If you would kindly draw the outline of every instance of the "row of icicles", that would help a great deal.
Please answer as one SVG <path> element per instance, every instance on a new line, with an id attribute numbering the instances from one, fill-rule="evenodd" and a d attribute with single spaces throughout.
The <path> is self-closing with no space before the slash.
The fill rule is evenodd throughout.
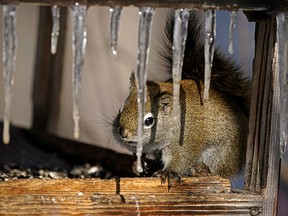
<path id="1" fill-rule="evenodd" d="M 135 75 L 138 91 L 138 130 L 137 159 L 137 171 L 142 172 L 141 160 L 143 145 L 143 132 L 144 106 L 146 99 L 146 90 L 147 68 L 151 27 L 155 10 L 155 8 L 147 7 L 139 8 L 138 50 L 137 55 L 137 70 Z M 10 119 L 10 111 L 13 83 L 13 76 L 15 69 L 15 64 L 17 47 L 16 24 L 16 17 L 17 5 L 3 5 L 3 65 L 4 87 L 4 101 L 5 99 L 4 114 L 3 141 L 7 145 L 10 141 L 9 129 Z M 78 138 L 80 134 L 79 127 L 80 116 L 79 109 L 81 90 L 81 83 L 87 37 L 86 24 L 86 18 L 88 6 L 76 4 L 70 7 L 72 15 L 72 21 L 73 25 L 72 34 L 73 66 L 73 109 L 74 131 L 74 137 Z M 189 16 L 189 9 L 179 9 L 175 11 L 175 24 L 173 38 L 173 66 L 172 70 L 174 87 L 173 98 L 174 113 L 177 113 L 178 106 L 180 95 L 180 86 L 185 45 L 186 41 Z M 288 26 L 286 25 L 287 15 L 281 14 L 278 17 L 279 65 L 281 83 L 281 121 L 280 125 L 281 141 L 281 155 L 283 154 L 287 138 L 287 114 L 288 112 L 286 102 L 288 93 L 286 84 L 287 74 L 287 56 L 288 48 L 285 40 Z M 211 73 L 211 69 L 213 60 L 216 31 L 216 10 L 206 10 L 204 54 L 205 62 L 204 97 L 206 101 L 209 97 L 209 93 Z M 117 6 L 109 9 L 111 13 L 110 30 L 110 38 L 111 54 L 114 60 L 117 58 L 117 48 L 118 32 L 122 7 Z M 59 33 L 60 6 L 51 6 L 53 20 L 53 24 L 51 36 L 51 54 L 57 53 L 57 44 Z M 228 53 L 233 54 L 233 35 L 236 23 L 236 11 L 230 11 L 230 25 L 229 29 L 230 39 Z"/>

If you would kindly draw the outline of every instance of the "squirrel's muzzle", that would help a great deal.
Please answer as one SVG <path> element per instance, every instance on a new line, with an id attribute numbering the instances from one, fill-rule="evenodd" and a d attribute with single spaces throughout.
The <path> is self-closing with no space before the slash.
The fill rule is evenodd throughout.
<path id="1" fill-rule="evenodd" d="M 118 131 L 122 139 L 123 137 L 124 140 L 128 138 L 128 139 L 132 137 L 132 133 L 127 129 L 125 129 L 121 127 L 120 126 Z"/>

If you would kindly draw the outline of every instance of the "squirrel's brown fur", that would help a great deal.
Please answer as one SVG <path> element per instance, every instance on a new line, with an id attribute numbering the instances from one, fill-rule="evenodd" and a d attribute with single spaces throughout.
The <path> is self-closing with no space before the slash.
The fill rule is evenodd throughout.
<path id="1" fill-rule="evenodd" d="M 162 151 L 161 159 L 164 167 L 161 173 L 163 179 L 178 176 L 192 175 L 203 168 L 211 173 L 226 177 L 237 174 L 244 162 L 247 131 L 249 96 L 249 82 L 243 75 L 242 71 L 229 59 L 225 58 L 216 50 L 214 56 L 209 96 L 209 100 L 203 103 L 202 97 L 203 93 L 204 61 L 203 41 L 198 17 L 192 12 L 190 16 L 183 69 L 179 112 L 177 118 L 172 118 L 173 86 L 172 81 L 162 82 L 147 81 L 147 101 L 144 112 L 153 114 L 154 125 L 150 128 L 144 130 L 144 153 L 152 153 L 156 151 Z M 133 74 L 130 79 L 130 94 L 115 121 L 116 139 L 132 151 L 136 151 L 138 118 L 137 101 L 137 91 Z M 167 70 L 171 73 L 172 67 L 171 47 L 173 31 L 173 20 L 170 16 L 167 22 L 164 48 L 160 49 L 167 66 Z"/>

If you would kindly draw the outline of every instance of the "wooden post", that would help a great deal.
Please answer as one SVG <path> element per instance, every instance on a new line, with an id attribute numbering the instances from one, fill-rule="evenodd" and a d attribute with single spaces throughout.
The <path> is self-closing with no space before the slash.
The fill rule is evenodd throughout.
<path id="1" fill-rule="evenodd" d="M 62 72 L 64 52 L 66 21 L 67 8 L 61 8 L 60 21 L 60 28 L 57 51 L 55 55 L 51 55 L 51 40 L 52 22 L 51 7 L 40 7 L 39 21 L 38 36 L 34 78 L 33 99 L 33 120 L 32 129 L 47 132 L 52 128 L 55 128 L 58 117 L 60 94 L 62 79 Z"/>
<path id="2" fill-rule="evenodd" d="M 264 200 L 263 211 L 263 215 L 276 215 L 277 207 L 279 172 L 280 160 L 279 131 L 279 109 L 278 105 L 279 99 L 279 87 L 278 72 L 275 66 L 276 63 L 274 58 L 276 35 L 276 19 L 273 17 L 269 17 L 266 21 L 257 23 L 256 25 L 255 38 L 255 55 L 253 67 L 253 75 L 251 101 L 248 142 L 246 160 L 245 183 L 245 189 L 251 191 L 256 192 L 262 195 Z"/>

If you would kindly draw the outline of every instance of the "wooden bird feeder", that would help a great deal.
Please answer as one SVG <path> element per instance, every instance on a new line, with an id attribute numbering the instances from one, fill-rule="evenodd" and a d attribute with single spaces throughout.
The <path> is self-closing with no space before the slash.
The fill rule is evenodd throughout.
<path id="1" fill-rule="evenodd" d="M 92 179 L 58 179 L 48 180 L 34 179 L 12 180 L 0 182 L 0 214 L 21 214 L 25 215 L 34 214 L 42 215 L 47 214 L 55 215 L 66 214 L 93 215 L 112 215 L 116 214 L 131 215 L 250 215 L 276 215 L 277 205 L 280 161 L 279 138 L 279 84 L 275 50 L 276 32 L 276 18 L 265 12 L 287 11 L 288 7 L 287 1 L 234 0 L 228 1 L 221 0 L 217 1 L 185 0 L 180 3 L 176 0 L 145 0 L 113 0 L 109 1 L 101 0 L 79 0 L 79 4 L 114 6 L 135 6 L 172 7 L 176 8 L 187 7 L 204 9 L 245 10 L 248 18 L 256 22 L 255 37 L 255 56 L 253 66 L 253 74 L 252 89 L 245 175 L 245 190 L 232 190 L 229 180 L 214 176 L 183 178 L 180 184 L 176 184 L 168 192 L 167 185 L 161 185 L 159 178 L 120 178 L 108 180 Z M 34 111 L 33 128 L 40 128 L 43 132 L 57 119 L 51 110 L 47 109 L 47 104 L 53 104 L 56 108 L 59 103 L 59 98 L 55 92 L 51 93 L 47 100 L 43 101 L 43 95 L 48 95 L 49 89 L 42 86 L 59 86 L 55 89 L 60 89 L 62 64 L 58 60 L 63 58 L 64 47 L 59 47 L 56 56 L 50 57 L 50 47 L 43 44 L 50 40 L 50 28 L 46 27 L 52 23 L 48 18 L 48 11 L 45 7 L 41 7 L 40 14 L 40 26 L 38 35 L 38 53 L 46 53 L 47 55 L 37 55 L 35 74 L 35 83 L 44 82 L 41 77 L 49 75 L 50 79 L 45 79 L 46 84 L 34 87 Z M 0 4 L 15 3 L 30 3 L 45 6 L 53 5 L 66 6 L 73 5 L 75 0 L 0 0 Z M 42 65 L 51 65 L 50 69 Z M 59 40 L 65 40 L 62 35 Z M 41 22 L 47 24 L 41 26 Z M 43 118 L 47 116 L 51 118 Z"/>

